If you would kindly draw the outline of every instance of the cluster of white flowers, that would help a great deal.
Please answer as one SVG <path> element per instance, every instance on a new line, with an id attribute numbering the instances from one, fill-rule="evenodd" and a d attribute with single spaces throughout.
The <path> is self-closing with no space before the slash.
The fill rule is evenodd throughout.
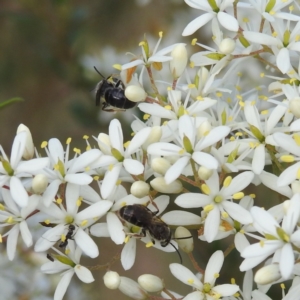
<path id="1" fill-rule="evenodd" d="M 186 300 L 207 299 L 271 299 L 266 295 L 271 286 L 288 280 L 293 281 L 290 290 L 277 299 L 287 300 L 298 299 L 300 290 L 300 119 L 300 27 L 299 4 L 297 0 L 243 0 L 184 0 L 189 6 L 203 13 L 187 25 L 182 34 L 188 36 L 210 23 L 214 48 L 192 41 L 193 46 L 200 46 L 205 49 L 189 57 L 186 44 L 178 43 L 159 50 L 162 33 L 153 51 L 146 38 L 140 44 L 142 55 L 134 55 L 130 62 L 119 67 L 121 78 L 126 87 L 125 94 L 129 101 L 138 102 L 138 108 L 144 113 L 143 120 L 135 119 L 131 124 L 133 138 L 125 143 L 121 123 L 116 118 L 110 122 L 108 134 L 100 133 L 93 144 L 86 136 L 87 147 L 84 153 L 74 147 L 74 156 L 70 152 L 71 138 L 66 141 L 66 148 L 55 138 L 43 143 L 40 150 L 35 148 L 29 129 L 21 123 L 14 139 L 10 156 L 0 147 L 0 226 L 4 228 L 1 235 L 9 260 L 15 259 L 20 232 L 23 243 L 37 252 L 47 251 L 49 260 L 40 268 L 45 274 L 61 273 L 62 277 L 56 289 L 54 300 L 62 299 L 74 273 L 85 283 L 93 282 L 92 268 L 79 264 L 82 253 L 94 259 L 100 254 L 94 237 L 110 237 L 115 244 L 124 246 L 120 255 L 112 256 L 112 261 L 120 260 L 125 271 L 133 267 L 136 253 L 136 244 L 139 240 L 166 252 L 174 252 L 177 247 L 188 253 L 195 267 L 194 272 L 177 263 L 170 264 L 170 272 L 179 280 L 192 287 L 191 292 L 183 296 L 169 290 L 158 276 L 147 274 L 139 276 L 138 283 L 113 271 L 110 263 L 95 268 L 106 270 L 103 281 L 109 289 L 117 289 L 134 299 L 173 299 L 182 298 Z M 243 289 L 234 283 L 217 285 L 216 281 L 226 256 L 220 249 L 213 254 L 203 271 L 192 257 L 193 239 L 172 241 L 161 233 L 156 243 L 150 225 L 156 230 L 179 227 L 175 238 L 189 237 L 190 233 L 180 226 L 197 229 L 197 238 L 208 243 L 230 237 L 242 258 L 240 268 L 244 280 Z M 250 185 L 256 187 L 263 185 L 277 193 L 278 199 L 261 199 L 258 188 L 255 194 L 244 190 Z M 120 216 L 120 209 L 126 205 L 145 204 L 145 215 Z M 32 218 L 48 229 L 36 241 L 33 237 Z M 169 211 L 170 194 L 174 195 L 178 210 Z M 168 75 L 161 77 L 161 70 L 169 67 Z M 151 224 L 151 218 L 144 222 L 139 218 L 152 216 L 155 221 Z M 122 185 L 123 181 L 131 185 L 129 192 Z M 200 208 L 193 213 L 184 209 Z M 261 72 L 262 65 L 266 67 L 265 74 Z M 97 222 L 104 216 L 107 222 Z M 259 265 L 255 274 L 251 270 Z"/>

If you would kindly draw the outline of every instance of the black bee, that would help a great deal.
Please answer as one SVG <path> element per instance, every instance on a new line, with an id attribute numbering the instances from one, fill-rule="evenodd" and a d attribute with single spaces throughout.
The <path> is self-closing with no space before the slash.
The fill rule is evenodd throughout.
<path id="1" fill-rule="evenodd" d="M 65 240 L 60 242 L 58 246 L 61 248 L 65 248 L 68 244 L 68 240 L 70 239 L 74 239 L 73 238 L 74 231 L 76 227 L 72 224 L 70 224 L 69 227 L 68 231 L 66 235 Z"/>
<path id="2" fill-rule="evenodd" d="M 125 87 L 122 81 L 116 77 L 110 76 L 106 78 L 98 71 L 96 67 L 93 67 L 96 71 L 103 79 L 97 84 L 96 89 L 96 106 L 99 106 L 101 100 L 103 101 L 102 106 L 102 110 L 110 112 L 119 111 L 124 111 L 131 108 L 135 107 L 137 103 L 129 100 L 125 96 Z"/>
<path id="3" fill-rule="evenodd" d="M 182 258 L 179 252 L 175 246 L 171 242 L 172 234 L 171 230 L 167 224 L 161 220 L 161 218 L 156 214 L 160 211 L 153 212 L 145 206 L 140 204 L 134 204 L 132 205 L 128 205 L 123 207 L 119 210 L 119 214 L 122 219 L 128 222 L 141 228 L 141 234 L 137 236 L 145 237 L 147 232 L 148 232 L 152 239 L 153 244 L 155 243 L 154 239 L 160 241 L 161 246 L 165 247 L 169 244 L 171 244 L 179 255 L 182 264 Z M 192 238 L 190 236 L 184 238 Z"/>

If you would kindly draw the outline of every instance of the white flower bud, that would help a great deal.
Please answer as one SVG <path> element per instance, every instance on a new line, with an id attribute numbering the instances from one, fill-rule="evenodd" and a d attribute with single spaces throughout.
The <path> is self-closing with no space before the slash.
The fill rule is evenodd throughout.
<path id="1" fill-rule="evenodd" d="M 46 175 L 42 174 L 39 174 L 35 176 L 32 181 L 32 188 L 35 194 L 41 194 L 45 191 L 48 184 L 48 179 Z"/>
<path id="2" fill-rule="evenodd" d="M 113 271 L 107 271 L 103 278 L 105 286 L 110 289 L 115 289 L 119 288 L 119 287 L 121 280 L 121 279 L 118 273 Z"/>
<path id="3" fill-rule="evenodd" d="M 184 71 L 186 67 L 188 60 L 187 50 L 186 49 L 185 44 L 178 44 L 178 45 L 174 47 L 173 51 L 171 53 L 171 57 L 173 57 L 173 60 L 170 61 L 170 68 L 173 78 L 175 79 L 179 78 Z"/>
<path id="4" fill-rule="evenodd" d="M 201 180 L 208 180 L 211 176 L 213 174 L 213 170 L 207 168 L 203 166 L 201 166 L 198 170 L 198 175 Z"/>
<path id="5" fill-rule="evenodd" d="M 292 114 L 298 118 L 300 117 L 300 97 L 295 97 L 293 100 L 289 101 L 289 107 Z"/>
<path id="6" fill-rule="evenodd" d="M 104 133 L 100 133 L 98 136 L 98 145 L 100 149 L 103 153 L 107 155 L 111 154 L 110 150 L 111 148 L 110 139 L 108 135 Z"/>
<path id="7" fill-rule="evenodd" d="M 165 193 L 176 194 L 181 192 L 183 188 L 181 181 L 177 180 L 176 180 L 169 184 L 166 184 L 165 179 L 162 177 L 157 177 L 150 182 L 150 184 L 154 190 L 155 190 L 158 192 Z"/>
<path id="8" fill-rule="evenodd" d="M 234 51 L 235 47 L 236 44 L 234 40 L 230 38 L 226 38 L 222 40 L 219 46 L 219 51 L 224 54 L 230 54 Z"/>
<path id="9" fill-rule="evenodd" d="M 197 73 L 197 74 L 199 77 L 199 81 L 202 82 L 206 82 L 209 76 L 209 72 L 207 68 L 203 67 L 201 67 Z"/>
<path id="10" fill-rule="evenodd" d="M 147 183 L 143 181 L 135 181 L 131 186 L 131 187 L 130 191 L 132 195 L 138 198 L 141 198 L 148 195 L 150 190 L 150 185 Z"/>
<path id="11" fill-rule="evenodd" d="M 146 290 L 148 292 L 160 292 L 164 287 L 163 282 L 159 277 L 149 274 L 145 274 L 138 277 L 138 282 L 142 288 Z"/>
<path id="12" fill-rule="evenodd" d="M 143 144 L 142 146 L 143 150 L 147 150 L 147 149 L 149 145 L 160 141 L 162 134 L 162 128 L 159 126 L 153 126 L 151 129 L 151 131 L 147 139 Z"/>
<path id="13" fill-rule="evenodd" d="M 258 270 L 255 275 L 254 280 L 257 284 L 263 285 L 270 284 L 276 281 L 281 278 L 281 275 L 279 269 L 279 265 L 277 264 L 270 264 Z"/>
<path id="14" fill-rule="evenodd" d="M 293 194 L 300 193 L 300 181 L 296 180 L 297 181 L 292 182 L 291 186 L 293 193 Z"/>
<path id="15" fill-rule="evenodd" d="M 141 102 L 145 100 L 147 96 L 147 94 L 142 87 L 135 85 L 128 85 L 125 90 L 125 94 L 126 98 L 133 102 Z"/>
<path id="16" fill-rule="evenodd" d="M 140 300 L 147 299 L 148 297 L 147 293 L 139 286 L 140 285 L 131 279 L 126 277 L 121 277 L 121 281 L 119 286 L 119 290 L 130 298 Z"/>
<path id="17" fill-rule="evenodd" d="M 26 142 L 24 152 L 22 156 L 24 159 L 28 160 L 33 158 L 34 154 L 34 146 L 32 136 L 30 131 L 28 127 L 23 124 L 20 124 L 17 129 L 17 134 L 24 131 L 27 133 L 26 138 Z"/>
<path id="18" fill-rule="evenodd" d="M 170 167 L 171 165 L 169 161 L 167 159 L 159 157 L 160 158 L 156 158 L 152 159 L 151 164 L 151 168 L 156 172 L 162 175 L 166 175 L 165 174 Z"/>
<path id="19" fill-rule="evenodd" d="M 194 247 L 193 238 L 189 230 L 181 226 L 179 226 L 175 231 L 175 237 L 179 247 L 185 252 L 187 253 L 191 253 L 192 252 Z M 189 237 L 191 238 L 186 238 Z M 185 239 L 182 239 L 183 238 Z"/>
<path id="20" fill-rule="evenodd" d="M 272 82 L 270 85 L 269 83 L 268 90 L 269 92 L 276 93 L 282 92 L 282 85 L 279 81 L 276 81 Z"/>
<path id="21" fill-rule="evenodd" d="M 206 136 L 210 131 L 211 129 L 211 125 L 209 121 L 206 121 L 202 122 L 200 126 L 197 129 L 197 135 L 198 139 L 199 139 Z"/>

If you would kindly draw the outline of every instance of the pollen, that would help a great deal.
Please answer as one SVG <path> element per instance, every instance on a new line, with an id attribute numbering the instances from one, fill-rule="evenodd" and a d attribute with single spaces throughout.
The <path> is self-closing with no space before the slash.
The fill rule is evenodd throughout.
<path id="1" fill-rule="evenodd" d="M 236 140 L 235 139 L 234 135 L 233 137 L 232 135 L 229 140 L 232 141 Z"/>
<path id="2" fill-rule="evenodd" d="M 88 146 L 87 144 L 86 151 L 91 150 L 91 146 L 89 144 Z"/>
<path id="3" fill-rule="evenodd" d="M 117 186 L 121 185 L 122 181 L 121 179 L 118 179 L 116 183 L 116 187 Z"/>
<path id="4" fill-rule="evenodd" d="M 299 147 L 300 145 L 300 138 L 299 134 L 294 134 L 293 137 L 294 140 Z"/>
<path id="5" fill-rule="evenodd" d="M 222 202 L 223 201 L 223 197 L 221 195 L 217 195 L 214 199 L 215 202 L 218 203 Z"/>
<path id="6" fill-rule="evenodd" d="M 178 154 L 182 155 L 186 152 L 184 151 L 186 150 L 182 149 L 178 151 Z"/>
<path id="7" fill-rule="evenodd" d="M 130 236 L 128 234 L 125 238 L 124 242 L 125 244 L 129 242 Z"/>
<path id="8" fill-rule="evenodd" d="M 205 99 L 203 97 L 199 95 L 199 96 L 196 97 L 197 100 L 202 101 Z"/>
<path id="9" fill-rule="evenodd" d="M 278 34 L 275 30 L 272 34 L 273 37 L 277 37 L 278 35 Z"/>
<path id="10" fill-rule="evenodd" d="M 81 150 L 78 148 L 74 147 L 73 150 L 76 154 L 81 154 Z"/>
<path id="11" fill-rule="evenodd" d="M 217 97 L 221 98 L 223 95 L 221 92 L 218 92 L 216 93 Z"/>
<path id="12" fill-rule="evenodd" d="M 290 13 L 291 12 L 294 10 L 294 6 L 293 5 L 289 6 Z"/>
<path id="13" fill-rule="evenodd" d="M 242 101 L 239 101 L 239 105 L 242 107 L 246 106 L 244 105 L 246 104 Z"/>
<path id="14" fill-rule="evenodd" d="M 43 222 L 48 225 L 49 223 L 50 225 L 50 220 L 48 219 L 47 219 Z"/>
<path id="15" fill-rule="evenodd" d="M 130 141 L 128 141 L 123 144 L 124 148 L 128 148 L 129 144 L 130 146 Z"/>
<path id="16" fill-rule="evenodd" d="M 6 223 L 10 224 L 14 223 L 13 217 L 11 216 L 10 216 L 6 219 Z"/>
<path id="17" fill-rule="evenodd" d="M 214 276 L 214 278 L 219 278 L 220 274 L 219 273 L 215 273 Z"/>
<path id="18" fill-rule="evenodd" d="M 262 112 L 261 110 L 261 115 L 266 115 L 270 112 L 267 110 L 263 110 Z"/>
<path id="19" fill-rule="evenodd" d="M 243 136 L 243 133 L 241 132 L 236 132 L 235 135 L 239 137 Z"/>
<path id="20" fill-rule="evenodd" d="M 223 213 L 222 211 L 222 217 L 224 218 L 228 218 L 229 217 L 228 213 L 224 211 Z"/>
<path id="21" fill-rule="evenodd" d="M 100 177 L 97 175 L 92 178 L 96 181 L 98 181 Z"/>
<path id="22" fill-rule="evenodd" d="M 256 197 L 256 194 L 249 194 L 249 196 L 253 199 L 257 198 Z"/>
<path id="23" fill-rule="evenodd" d="M 2 243 L 3 242 L 1 233 L 0 235 L 0 243 Z"/>
<path id="24" fill-rule="evenodd" d="M 195 66 L 195 64 L 192 60 L 189 65 L 191 67 L 189 68 L 194 68 Z"/>
<path id="25" fill-rule="evenodd" d="M 275 15 L 276 12 L 273 10 L 272 10 L 268 13 L 271 15 Z"/>
<path id="26" fill-rule="evenodd" d="M 86 225 L 87 225 L 88 221 L 87 220 L 83 220 L 80 224 L 82 227 Z"/>
<path id="27" fill-rule="evenodd" d="M 163 31 L 160 31 L 159 33 L 159 37 L 162 38 L 163 36 Z"/>
<path id="28" fill-rule="evenodd" d="M 193 278 L 189 278 L 187 281 L 188 284 L 193 284 L 194 283 L 194 279 Z"/>
<path id="29" fill-rule="evenodd" d="M 231 176 L 227 176 L 224 181 L 223 185 L 224 187 L 228 187 L 231 183 L 232 181 L 232 177 Z"/>
<path id="30" fill-rule="evenodd" d="M 70 136 L 68 139 L 67 137 L 66 143 L 67 145 L 71 143 L 72 139 Z"/>
<path id="31" fill-rule="evenodd" d="M 241 87 L 237 85 L 235 87 L 237 91 L 241 91 Z M 239 95 L 237 95 L 241 97 L 243 96 Z"/>
<path id="32" fill-rule="evenodd" d="M 65 252 L 66 256 L 67 255 L 70 253 L 70 249 L 66 249 Z"/>
<path id="33" fill-rule="evenodd" d="M 122 207 L 123 207 L 127 205 L 127 203 L 125 201 L 120 204 L 121 206 Z"/>
<path id="34" fill-rule="evenodd" d="M 207 195 L 211 194 L 210 193 L 210 189 L 206 184 L 202 184 L 201 187 L 202 192 Z"/>
<path id="35" fill-rule="evenodd" d="M 79 197 L 76 202 L 76 204 L 79 208 L 80 207 L 82 203 L 82 199 L 84 198 L 80 197 Z"/>
<path id="36" fill-rule="evenodd" d="M 203 208 L 206 213 L 209 213 L 212 209 L 213 211 L 214 205 L 212 204 L 208 204 L 210 205 L 207 205 Z"/>
<path id="37" fill-rule="evenodd" d="M 48 143 L 47 141 L 43 141 L 41 145 L 41 147 L 42 149 L 46 147 Z"/>
<path id="38" fill-rule="evenodd" d="M 264 247 L 264 241 L 262 239 L 259 243 L 262 248 Z"/>
<path id="39" fill-rule="evenodd" d="M 285 289 L 285 287 L 284 283 L 281 283 L 280 285 L 281 289 Z"/>
<path id="40" fill-rule="evenodd" d="M 111 163 L 108 168 L 109 171 L 112 171 L 114 167 L 113 163 L 112 165 Z"/>
<path id="41" fill-rule="evenodd" d="M 150 240 L 150 242 L 146 243 L 145 247 L 146 245 L 146 248 L 149 248 L 153 246 L 153 244 Z"/>
<path id="42" fill-rule="evenodd" d="M 121 71 L 122 69 L 122 65 L 120 64 L 114 64 L 112 67 L 117 70 Z"/>
<path id="43" fill-rule="evenodd" d="M 139 44 L 139 46 L 144 46 L 145 44 L 144 40 L 143 42 L 142 40 Z"/>
<path id="44" fill-rule="evenodd" d="M 143 120 L 148 120 L 150 118 L 150 114 L 144 114 L 143 116 Z"/>
<path id="45" fill-rule="evenodd" d="M 295 160 L 294 156 L 290 155 L 283 155 L 280 157 L 281 161 L 288 163 L 294 162 Z"/>
<path id="46" fill-rule="evenodd" d="M 243 198 L 244 197 L 244 193 L 243 192 L 239 192 L 234 194 L 233 195 L 233 199 L 235 200 L 239 200 Z"/>
<path id="47" fill-rule="evenodd" d="M 84 135 L 83 138 L 84 139 L 86 140 L 90 138 L 89 137 L 88 135 Z"/>
<path id="48" fill-rule="evenodd" d="M 90 171 L 90 166 L 86 166 L 85 169 L 86 172 Z"/>
<path id="49" fill-rule="evenodd" d="M 167 105 L 163 107 L 166 108 L 164 109 L 170 110 L 173 108 L 169 105 Z"/>
<path id="50" fill-rule="evenodd" d="M 191 88 L 196 88 L 196 85 L 194 84 L 188 84 L 188 88 L 193 89 Z"/>
<path id="51" fill-rule="evenodd" d="M 296 178 L 299 179 L 300 179 L 300 169 L 299 167 L 296 174 Z"/>
<path id="52" fill-rule="evenodd" d="M 5 210 L 5 206 L 4 205 L 0 203 L 0 210 L 4 211 Z"/>
<path id="53" fill-rule="evenodd" d="M 197 41 L 197 38 L 193 38 L 195 39 L 192 39 L 191 44 L 193 46 L 195 46 Z"/>
<path id="54" fill-rule="evenodd" d="M 61 198 L 57 198 L 56 201 L 57 204 L 61 204 L 62 203 L 62 199 Z"/>
<path id="55" fill-rule="evenodd" d="M 65 242 L 66 238 L 66 237 L 63 233 L 61 236 L 61 241 L 64 242 Z"/>
<path id="56" fill-rule="evenodd" d="M 246 17 L 244 17 L 243 20 L 244 23 L 248 23 L 249 21 L 250 20 Z"/>

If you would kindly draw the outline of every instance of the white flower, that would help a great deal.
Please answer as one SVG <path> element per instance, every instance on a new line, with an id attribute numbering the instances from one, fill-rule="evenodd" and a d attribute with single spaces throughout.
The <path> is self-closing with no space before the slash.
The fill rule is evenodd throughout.
<path id="1" fill-rule="evenodd" d="M 0 215 L 0 227 L 4 227 L 13 226 L 2 236 L 7 238 L 7 254 L 9 259 L 13 260 L 15 256 L 18 239 L 19 234 L 21 234 L 23 240 L 27 247 L 31 246 L 33 242 L 31 233 L 28 227 L 27 221 L 27 217 L 35 210 L 38 204 L 39 198 L 36 194 L 29 197 L 28 205 L 26 207 L 19 209 L 15 202 L 14 202 L 12 198 L 9 190 L 2 188 L 1 189 L 2 196 L 5 203 L 5 206 L 1 204 Z"/>
<path id="2" fill-rule="evenodd" d="M 107 199 L 112 192 L 116 187 L 116 183 L 119 178 L 120 173 L 123 169 L 131 175 L 141 175 L 144 171 L 144 165 L 139 161 L 132 158 L 132 154 L 141 152 L 141 146 L 147 139 L 151 132 L 151 127 L 145 127 L 136 134 L 130 142 L 126 150 L 124 150 L 122 129 L 120 121 L 116 119 L 111 121 L 109 128 L 109 136 L 102 134 L 98 136 L 98 141 L 100 148 L 105 154 L 100 157 L 92 166 L 92 168 L 105 168 L 106 170 L 104 178 L 101 187 L 101 194 L 104 199 Z"/>
<path id="3" fill-rule="evenodd" d="M 70 250 L 67 256 L 59 252 L 59 255 L 53 255 L 55 259 L 52 263 L 52 261 L 46 263 L 42 265 L 41 270 L 43 273 L 50 274 L 62 273 L 61 275 L 62 277 L 57 286 L 54 296 L 54 300 L 62 300 L 74 274 L 75 273 L 80 280 L 85 283 L 90 283 L 94 281 L 93 275 L 90 270 L 83 266 L 79 264 L 82 252 L 79 247 L 75 248 L 74 244 L 71 240 L 69 247 Z"/>
<path id="4" fill-rule="evenodd" d="M 221 0 L 211 1 L 205 0 L 201 1 L 189 0 L 185 0 L 186 3 L 193 8 L 206 11 L 206 12 L 189 23 L 185 28 L 182 34 L 183 36 L 187 36 L 192 34 L 210 21 L 214 18 L 217 18 L 218 22 L 229 31 L 237 32 L 239 27 L 238 22 L 234 17 L 230 15 L 226 12 L 224 12 L 228 7 L 232 7 L 234 0 Z M 216 6 L 211 6 L 213 2 Z"/>
<path id="5" fill-rule="evenodd" d="M 261 241 L 247 247 L 242 251 L 241 256 L 245 258 L 240 267 L 241 271 L 249 270 L 257 265 L 274 253 L 273 262 L 278 262 L 281 275 L 284 279 L 288 279 L 293 271 L 294 261 L 293 244 L 298 247 L 300 243 L 299 237 L 300 231 L 298 230 L 294 232 L 300 213 L 300 195 L 298 193 L 289 201 L 287 211 L 282 221 L 281 226 L 270 213 L 258 207 L 252 207 L 251 211 L 254 221 L 254 227 L 265 237 L 257 237 Z"/>
<path id="6" fill-rule="evenodd" d="M 197 119 L 191 117 L 187 115 L 183 115 L 179 120 L 178 125 L 178 135 L 176 138 L 176 142 L 180 145 L 176 145 L 169 143 L 155 143 L 150 145 L 147 150 L 148 154 L 159 156 L 178 156 L 177 161 L 169 168 L 164 177 L 167 185 L 171 183 L 179 177 L 182 173 L 184 168 L 190 163 L 190 159 L 193 159 L 198 165 L 203 166 L 209 169 L 217 169 L 218 163 L 214 157 L 204 152 L 203 150 L 211 146 L 225 137 L 230 132 L 230 128 L 226 126 L 220 126 L 213 129 L 204 137 L 197 141 L 197 135 L 201 124 L 197 124 Z"/>
<path id="7" fill-rule="evenodd" d="M 39 158 L 33 159 L 26 161 L 21 161 L 23 155 L 25 150 L 27 137 L 27 131 L 21 131 L 15 136 L 14 141 L 12 147 L 10 160 L 6 155 L 1 145 L 0 146 L 0 187 L 1 187 L 7 184 L 9 186 L 13 199 L 19 206 L 23 207 L 27 206 L 28 202 L 28 194 L 22 183 L 21 178 L 31 177 L 36 172 L 40 171 L 47 166 L 49 162 L 49 158 Z"/>
<path id="8" fill-rule="evenodd" d="M 199 280 L 197 276 L 192 273 L 189 269 L 180 264 L 174 263 L 170 264 L 170 268 L 171 272 L 177 279 L 186 284 L 197 290 L 190 293 L 183 299 L 188 299 L 192 300 L 201 299 L 218 299 L 224 297 L 233 295 L 239 290 L 239 286 L 232 284 L 225 284 L 217 285 L 215 284 L 224 261 L 224 256 L 222 251 L 218 250 L 211 256 L 207 264 L 206 269 L 204 274 L 203 282 Z"/>
<path id="9" fill-rule="evenodd" d="M 222 189 L 219 186 L 219 175 L 215 170 L 213 174 L 201 187 L 203 193 L 186 193 L 181 195 L 176 198 L 175 203 L 180 206 L 186 208 L 190 208 L 203 207 L 207 215 L 204 225 L 204 234 L 205 238 L 208 242 L 212 242 L 215 238 L 218 232 L 221 218 L 221 214 L 225 216 L 228 215 L 242 224 L 248 224 L 252 222 L 252 218 L 250 214 L 246 209 L 232 201 L 232 199 L 239 199 L 243 197 L 243 193 L 240 192 L 250 184 L 254 176 L 253 172 L 243 172 L 232 179 L 229 175 L 224 181 Z"/>
<path id="10" fill-rule="evenodd" d="M 74 224 L 76 228 L 72 239 L 74 239 L 77 245 L 81 248 L 84 253 L 93 258 L 99 255 L 98 247 L 84 229 L 88 227 L 101 217 L 106 214 L 112 205 L 112 202 L 107 200 L 101 200 L 91 205 L 79 212 L 78 211 L 81 201 L 79 195 L 79 186 L 72 184 L 68 184 L 66 190 L 66 209 L 61 205 L 57 206 L 56 204 L 52 203 L 47 207 L 41 204 L 39 205 L 39 209 L 53 219 L 47 221 L 52 224 L 58 224 L 46 232 L 39 239 L 35 245 L 35 251 L 39 252 L 47 250 L 57 242 L 58 238 L 65 237 L 65 233 L 69 230 L 66 225 Z"/>
<path id="11" fill-rule="evenodd" d="M 101 156 L 101 152 L 97 149 L 93 149 L 89 150 L 78 156 L 75 152 L 75 157 L 69 161 L 69 151 L 71 139 L 69 138 L 67 141 L 67 147 L 65 151 L 62 145 L 58 139 L 54 138 L 49 140 L 48 149 L 46 147 L 45 149 L 50 159 L 51 165 L 51 169 L 49 168 L 45 169 L 46 174 L 50 182 L 50 183 L 43 195 L 43 201 L 46 206 L 50 205 L 54 199 L 59 187 L 63 183 L 71 183 L 79 185 L 87 185 L 92 182 L 93 178 L 85 172 L 88 167 Z"/>

